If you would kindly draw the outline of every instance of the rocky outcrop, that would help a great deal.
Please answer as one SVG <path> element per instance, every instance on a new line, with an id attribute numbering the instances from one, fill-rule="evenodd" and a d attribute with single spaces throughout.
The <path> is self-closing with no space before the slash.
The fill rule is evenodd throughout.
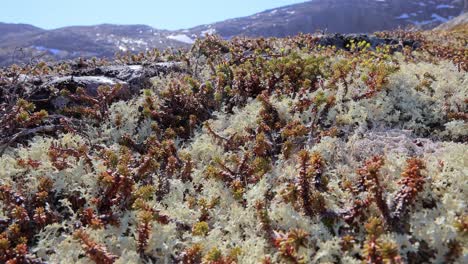
<path id="1" fill-rule="evenodd" d="M 334 46 L 340 49 L 348 49 L 347 45 L 352 42 L 357 43 L 363 41 L 370 44 L 370 48 L 374 49 L 380 46 L 389 45 L 393 45 L 397 46 L 397 49 L 401 49 L 404 46 L 409 46 L 413 48 L 418 48 L 421 44 L 413 40 L 404 40 L 389 38 L 381 38 L 374 35 L 358 34 L 332 34 L 328 35 L 321 36 L 317 43 L 322 46 Z"/>
<path id="2" fill-rule="evenodd" d="M 63 76 L 49 76 L 41 80 L 30 79 L 24 76 L 24 81 L 36 91 L 30 96 L 30 100 L 44 108 L 55 111 L 67 106 L 71 102 L 67 98 L 61 95 L 61 90 L 67 90 L 73 92 L 78 88 L 83 88 L 89 96 L 96 96 L 98 87 L 103 86 L 112 86 L 119 85 L 123 88 L 118 92 L 118 99 L 128 99 L 151 85 L 150 78 L 171 72 L 178 72 L 183 71 L 181 63 L 177 62 L 164 63 L 156 63 L 148 65 L 112 65 L 96 67 L 87 67 L 74 70 L 71 75 Z"/>

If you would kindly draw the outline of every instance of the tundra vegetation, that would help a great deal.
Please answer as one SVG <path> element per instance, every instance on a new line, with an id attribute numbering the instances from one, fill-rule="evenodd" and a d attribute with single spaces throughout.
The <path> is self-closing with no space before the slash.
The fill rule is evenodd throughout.
<path id="1" fill-rule="evenodd" d="M 348 37 L 342 47 L 323 44 L 319 36 L 303 35 L 286 38 L 237 38 L 227 41 L 215 36 L 196 41 L 191 50 L 154 50 L 138 54 L 119 54 L 114 60 L 95 59 L 10 66 L 0 69 L 0 263 L 10 263 L 389 263 L 468 263 L 467 165 L 468 161 L 468 78 L 467 28 L 461 27 L 449 32 L 414 32 L 398 31 L 377 33 L 375 38 L 396 40 L 383 45 Z M 147 67 L 177 64 L 177 70 L 162 72 L 132 86 L 116 83 L 93 88 L 46 81 L 55 78 L 99 73 L 102 67 Z"/>

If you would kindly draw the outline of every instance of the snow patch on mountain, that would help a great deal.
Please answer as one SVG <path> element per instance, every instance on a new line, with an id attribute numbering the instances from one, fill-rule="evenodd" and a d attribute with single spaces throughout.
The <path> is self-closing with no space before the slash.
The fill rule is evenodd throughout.
<path id="1" fill-rule="evenodd" d="M 179 34 L 177 35 L 170 35 L 165 38 L 169 39 L 174 40 L 185 43 L 190 44 L 192 44 L 196 42 L 191 38 L 188 36 L 184 34 Z"/>
<path id="2" fill-rule="evenodd" d="M 433 13 L 431 17 L 432 17 L 434 21 L 438 21 L 443 23 L 448 21 L 448 19 L 437 14 Z"/>
<path id="3" fill-rule="evenodd" d="M 140 46 L 148 45 L 148 43 L 142 39 L 134 39 L 126 38 L 122 38 L 121 41 L 122 42 L 126 44 L 132 44 Z"/>
<path id="4" fill-rule="evenodd" d="M 216 29 L 214 28 L 209 28 L 209 29 L 202 31 L 201 34 L 203 36 L 213 35 L 216 34 Z"/>
<path id="5" fill-rule="evenodd" d="M 456 7 L 452 5 L 450 5 L 444 4 L 440 4 L 436 6 L 436 9 L 444 9 L 451 8 L 449 9 L 454 8 Z"/>
<path id="6" fill-rule="evenodd" d="M 41 46 L 34 46 L 34 48 L 40 51 L 46 51 L 51 53 L 55 55 L 59 54 L 60 52 L 60 50 L 58 49 L 49 48 Z"/>
<path id="7" fill-rule="evenodd" d="M 407 13 L 404 13 L 399 16 L 395 18 L 397 19 L 406 19 L 410 17 Z"/>
<path id="8" fill-rule="evenodd" d="M 433 13 L 431 16 L 432 19 L 428 20 L 418 21 L 409 21 L 411 22 L 415 25 L 418 26 L 422 26 L 437 22 L 445 23 L 450 19 L 441 16 L 437 14 Z"/>

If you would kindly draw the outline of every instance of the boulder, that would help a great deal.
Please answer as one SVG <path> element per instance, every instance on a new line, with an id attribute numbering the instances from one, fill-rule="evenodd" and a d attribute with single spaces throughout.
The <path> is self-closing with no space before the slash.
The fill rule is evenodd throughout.
<path id="1" fill-rule="evenodd" d="M 167 74 L 173 72 L 182 71 L 182 64 L 178 62 L 171 62 L 167 63 L 158 63 L 147 65 L 112 65 L 81 69 L 73 71 L 71 75 L 59 77 L 51 76 L 39 85 L 33 86 L 34 92 L 29 99 L 37 104 L 43 109 L 55 111 L 69 105 L 71 100 L 61 95 L 60 91 L 65 89 L 71 92 L 75 92 L 77 88 L 83 88 L 89 96 L 97 96 L 97 90 L 99 86 L 113 86 L 119 84 L 124 88 L 119 92 L 117 99 L 128 99 L 142 90 L 151 86 L 150 79 L 161 74 Z"/>

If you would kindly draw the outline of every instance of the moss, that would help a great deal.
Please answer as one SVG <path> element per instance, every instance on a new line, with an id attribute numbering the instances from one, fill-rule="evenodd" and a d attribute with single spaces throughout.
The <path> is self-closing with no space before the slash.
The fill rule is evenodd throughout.
<path id="1" fill-rule="evenodd" d="M 192 229 L 192 234 L 196 236 L 204 236 L 209 232 L 209 228 L 208 223 L 204 222 L 199 222 L 195 224 Z"/>

